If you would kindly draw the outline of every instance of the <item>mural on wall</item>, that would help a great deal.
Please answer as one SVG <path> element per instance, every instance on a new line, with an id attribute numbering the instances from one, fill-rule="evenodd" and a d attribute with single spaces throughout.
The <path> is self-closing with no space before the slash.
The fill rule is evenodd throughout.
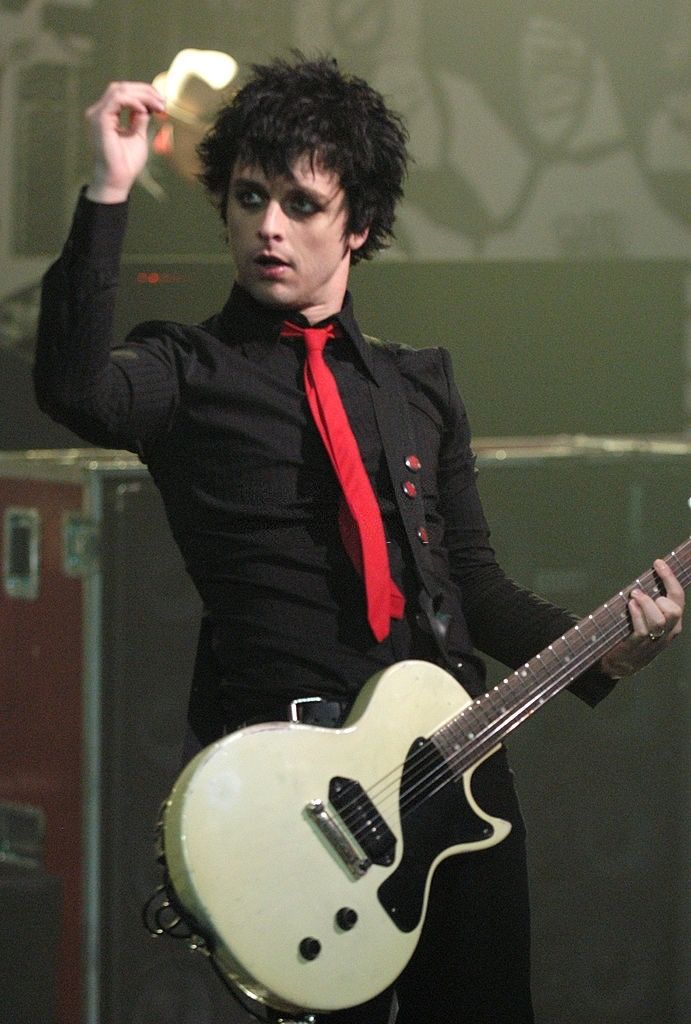
<path id="1" fill-rule="evenodd" d="M 177 50 L 186 46 L 226 49 L 244 66 L 295 45 L 307 52 L 333 52 L 345 66 L 373 81 L 408 120 L 415 160 L 398 224 L 398 243 L 391 256 L 421 260 L 487 259 L 640 258 L 687 259 L 691 250 L 691 214 L 687 203 L 691 173 L 691 0 L 515 0 L 294 0 L 259 4 L 245 0 L 202 0 L 196 5 L 171 0 L 162 19 L 158 6 L 124 0 L 110 5 L 97 0 L 0 0 L 0 142 L 8 170 L 0 180 L 0 260 L 4 269 L 1 296 L 34 279 L 34 264 L 60 248 L 83 158 L 82 103 L 110 77 L 152 76 L 167 67 Z M 50 175 L 39 165 L 50 155 Z"/>
<path id="2" fill-rule="evenodd" d="M 295 6 L 298 45 L 336 53 L 345 65 L 374 82 L 407 118 L 415 160 L 400 218 L 396 256 L 420 259 L 689 258 L 691 230 L 687 200 L 691 166 L 691 5 L 688 0 L 663 0 L 655 4 L 617 0 L 486 0 L 480 5 L 471 0 L 327 0 L 308 0 Z"/>
<path id="3" fill-rule="evenodd" d="M 61 246 L 87 162 L 82 110 L 112 77 L 153 77 L 168 67 L 177 51 L 187 46 L 222 49 L 232 54 L 242 69 L 296 46 L 308 54 L 331 53 L 348 69 L 377 85 L 409 123 L 414 159 L 389 261 L 444 262 L 608 260 L 612 266 L 634 260 L 673 261 L 683 267 L 691 252 L 691 216 L 688 203 L 691 168 L 691 0 L 443 0 L 185 0 L 171 0 L 163 9 L 149 0 L 0 0 L 0 149 L 5 170 L 0 176 L 0 352 L 21 361 L 23 375 L 31 358 L 38 282 L 45 267 Z M 173 219 L 138 186 L 127 252 L 177 255 L 211 261 L 224 258 L 222 230 L 204 198 L 177 183 L 191 216 Z M 687 377 L 691 380 L 691 342 Z"/>

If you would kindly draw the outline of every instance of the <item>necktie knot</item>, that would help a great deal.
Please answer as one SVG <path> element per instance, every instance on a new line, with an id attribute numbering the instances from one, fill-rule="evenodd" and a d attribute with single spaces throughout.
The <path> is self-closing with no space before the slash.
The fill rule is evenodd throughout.
<path id="1" fill-rule="evenodd" d="M 306 327 L 295 324 L 289 321 L 284 321 L 281 330 L 281 335 L 287 337 L 302 337 L 306 348 L 308 352 L 322 352 L 328 340 L 336 337 L 336 330 L 333 322 L 323 327 Z"/>

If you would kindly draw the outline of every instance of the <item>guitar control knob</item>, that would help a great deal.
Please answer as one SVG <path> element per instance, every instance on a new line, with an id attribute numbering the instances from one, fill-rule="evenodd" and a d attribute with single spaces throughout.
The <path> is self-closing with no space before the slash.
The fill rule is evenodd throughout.
<path id="1" fill-rule="evenodd" d="M 339 909 L 336 915 L 336 923 L 342 930 L 347 931 L 353 928 L 357 922 L 358 918 L 358 914 L 353 908 L 344 907 Z"/>
<path id="2" fill-rule="evenodd" d="M 301 956 L 306 960 L 310 961 L 315 959 L 319 956 L 321 949 L 321 944 L 315 937 L 306 937 L 299 943 L 299 951 Z"/>

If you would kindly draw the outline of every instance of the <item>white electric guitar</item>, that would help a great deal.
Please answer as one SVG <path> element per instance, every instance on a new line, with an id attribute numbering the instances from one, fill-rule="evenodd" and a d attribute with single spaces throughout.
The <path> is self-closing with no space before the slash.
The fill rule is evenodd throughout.
<path id="1" fill-rule="evenodd" d="M 161 830 L 163 854 L 175 900 L 195 933 L 202 937 L 222 975 L 252 1001 L 285 1013 L 337 1010 L 366 1001 L 394 982 L 413 954 L 423 924 L 431 877 L 437 865 L 449 855 L 490 847 L 508 835 L 510 824 L 485 813 L 475 802 L 470 785 L 474 768 L 496 750 L 502 739 L 630 632 L 626 592 L 622 591 L 479 699 L 471 699 L 445 670 L 423 661 L 398 662 L 368 682 L 344 727 L 331 729 L 284 722 L 255 725 L 233 733 L 200 752 L 179 777 L 164 807 Z M 665 559 L 685 587 L 691 577 L 691 538 Z M 632 584 L 653 595 L 661 593 L 657 576 L 650 570 Z M 449 846 L 448 822 L 463 821 L 466 842 Z"/>

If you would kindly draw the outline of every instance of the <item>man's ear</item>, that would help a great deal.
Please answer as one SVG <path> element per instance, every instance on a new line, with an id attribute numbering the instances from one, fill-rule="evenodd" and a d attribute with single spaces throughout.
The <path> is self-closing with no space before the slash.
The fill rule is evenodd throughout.
<path id="1" fill-rule="evenodd" d="M 164 123 L 156 133 L 152 142 L 152 148 L 155 154 L 159 156 L 168 156 L 172 153 L 173 147 L 173 126 L 169 123 Z"/>
<path id="2" fill-rule="evenodd" d="M 362 232 L 350 234 L 348 238 L 348 248 L 351 253 L 360 249 L 367 239 L 369 234 L 369 226 L 362 231 Z"/>

